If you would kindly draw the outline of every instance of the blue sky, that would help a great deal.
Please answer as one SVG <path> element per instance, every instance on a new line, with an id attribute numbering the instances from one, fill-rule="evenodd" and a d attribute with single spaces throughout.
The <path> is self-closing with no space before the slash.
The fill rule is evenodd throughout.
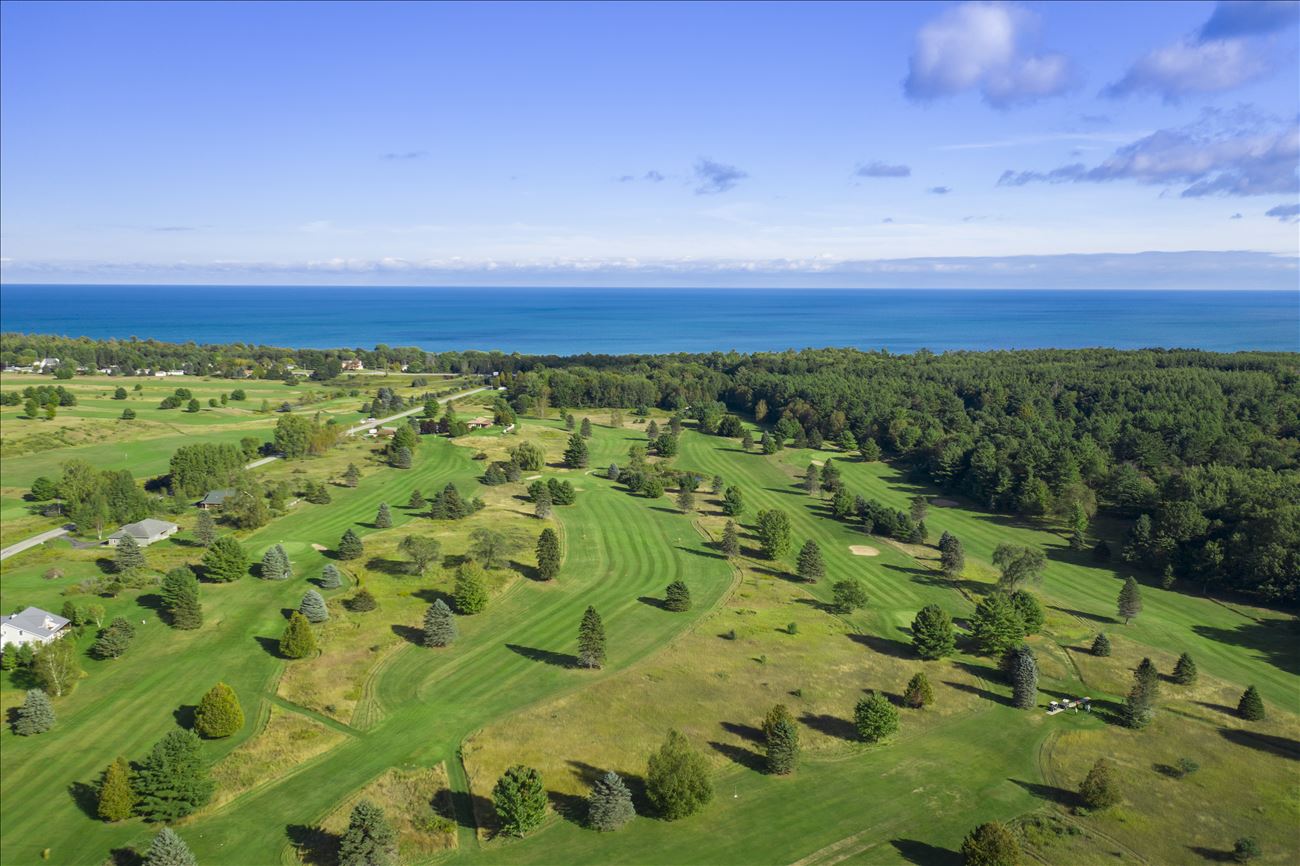
<path id="1" fill-rule="evenodd" d="M 1296 287 L 1300 5 L 1284 3 L 531 4 L 98 4 L 7 2 L 0 13 L 0 271 L 7 282 L 839 285 L 1061 286 Z"/>

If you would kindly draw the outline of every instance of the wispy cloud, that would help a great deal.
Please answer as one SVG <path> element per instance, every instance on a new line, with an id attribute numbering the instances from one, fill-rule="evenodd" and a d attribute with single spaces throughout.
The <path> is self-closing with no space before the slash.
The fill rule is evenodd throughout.
<path id="1" fill-rule="evenodd" d="M 643 175 L 643 179 L 650 182 L 658 183 L 665 180 L 665 175 L 656 170 L 649 170 Z"/>
<path id="2" fill-rule="evenodd" d="M 927 193 L 938 195 L 946 195 L 952 192 L 952 188 L 948 186 L 934 186 L 927 189 Z"/>
<path id="3" fill-rule="evenodd" d="M 151 227 L 151 230 L 157 232 L 185 232 L 194 231 L 198 230 L 195 226 L 176 225 L 169 225 L 165 226 L 159 226 Z"/>
<path id="4" fill-rule="evenodd" d="M 1239 212 L 1232 214 L 1232 216 L 1228 219 L 1233 220 L 1239 220 L 1243 218 L 1243 214 Z"/>
<path id="5" fill-rule="evenodd" d="M 912 174 L 910 167 L 902 164 L 890 164 L 880 161 L 875 161 L 859 165 L 854 172 L 856 176 L 866 178 L 893 178 L 908 177 Z"/>
<path id="6" fill-rule="evenodd" d="M 394 152 L 385 153 L 380 158 L 391 161 L 400 161 L 421 159 L 428 156 L 428 152 L 423 150 L 416 151 Z"/>
<path id="7" fill-rule="evenodd" d="M 1300 221 L 1300 204 L 1289 204 L 1276 206 L 1266 211 L 1265 215 L 1288 223 Z"/>
<path id="8" fill-rule="evenodd" d="M 917 101 L 928 101 L 977 89 L 989 105 L 1003 109 L 1030 103 L 1065 92 L 1074 84 L 1075 74 L 1068 58 L 1058 53 L 1029 53 L 1020 44 L 1035 24 L 1035 16 L 1023 7 L 1004 2 L 969 2 L 949 9 L 922 27 L 917 34 L 904 89 L 906 96 Z"/>
<path id="9" fill-rule="evenodd" d="M 749 177 L 748 173 L 732 165 L 721 163 L 702 157 L 694 166 L 694 173 L 698 183 L 695 189 L 696 195 L 717 194 L 725 192 L 735 187 L 740 181 Z"/>

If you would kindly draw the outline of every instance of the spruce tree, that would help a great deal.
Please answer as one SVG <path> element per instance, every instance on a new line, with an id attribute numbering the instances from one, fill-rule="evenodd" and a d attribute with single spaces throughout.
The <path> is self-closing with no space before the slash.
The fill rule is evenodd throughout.
<path id="1" fill-rule="evenodd" d="M 126 652 L 134 636 L 134 630 L 124 618 L 118 617 L 107 627 L 99 631 L 98 636 L 91 649 L 91 654 L 95 657 L 101 659 L 117 659 Z"/>
<path id="2" fill-rule="evenodd" d="M 150 821 L 171 822 L 187 815 L 208 802 L 213 792 L 213 784 L 202 761 L 201 744 L 198 734 L 190 730 L 174 729 L 158 742 L 142 763 L 133 783 L 138 796 L 137 813 Z"/>
<path id="3" fill-rule="evenodd" d="M 776 704 L 768 711 L 761 725 L 761 729 L 765 741 L 771 738 L 778 722 L 783 720 L 793 724 L 794 720 L 787 707 L 783 704 Z"/>
<path id="4" fill-rule="evenodd" d="M 302 614 L 295 611 L 291 615 L 279 644 L 279 652 L 285 657 L 291 659 L 301 659 L 315 653 L 317 649 L 316 639 L 309 622 Z"/>
<path id="5" fill-rule="evenodd" d="M 578 637 L 578 656 L 580 665 L 589 668 L 599 668 L 603 666 L 606 656 L 606 638 L 602 620 L 594 607 L 588 606 L 581 620 Z"/>
<path id="6" fill-rule="evenodd" d="M 665 606 L 668 611 L 681 612 L 689 610 L 691 606 L 691 596 L 689 588 L 684 581 L 678 579 L 669 584 L 665 593 Z"/>
<path id="7" fill-rule="evenodd" d="M 798 556 L 797 573 L 801 580 L 811 583 L 815 583 L 825 575 L 825 564 L 820 549 L 815 540 L 809 539 L 802 547 Z"/>
<path id="8" fill-rule="evenodd" d="M 393 524 L 391 510 L 386 502 L 381 502 L 378 507 L 375 519 L 374 524 L 377 529 L 384 529 L 391 528 Z"/>
<path id="9" fill-rule="evenodd" d="M 169 827 L 163 827 L 153 839 L 143 858 L 142 866 L 198 866 L 198 861 L 182 838 Z"/>
<path id="10" fill-rule="evenodd" d="M 17 708 L 13 728 L 14 733 L 21 736 L 27 736 L 39 734 L 49 731 L 56 721 L 54 710 L 48 694 L 40 689 L 28 689 L 23 704 Z"/>
<path id="11" fill-rule="evenodd" d="M 119 541 L 116 547 L 114 558 L 114 570 L 121 574 L 129 574 L 145 566 L 145 558 L 143 553 L 132 536 L 126 534 Z"/>
<path id="12" fill-rule="evenodd" d="M 1250 685 L 1240 698 L 1237 710 L 1240 717 L 1249 721 L 1263 721 L 1266 717 L 1266 712 L 1264 704 L 1256 686 Z"/>
<path id="13" fill-rule="evenodd" d="M 389 458 L 389 465 L 394 468 L 403 469 L 411 469 L 413 462 L 413 453 L 410 447 L 403 445 L 398 445 L 392 449 Z"/>
<path id="14" fill-rule="evenodd" d="M 981 825 L 968 834 L 962 843 L 961 850 L 965 866 L 1017 866 L 1020 862 L 1020 849 L 1015 837 L 1001 822 L 993 821 Z"/>
<path id="15" fill-rule="evenodd" d="M 903 696 L 903 701 L 906 706 L 919 709 L 924 707 L 933 702 L 934 697 L 932 688 L 924 671 L 916 673 L 909 681 Z"/>
<path id="16" fill-rule="evenodd" d="M 97 814 L 101 819 L 111 822 L 125 820 L 133 814 L 136 799 L 132 784 L 130 765 L 124 757 L 119 757 L 105 769 L 97 797 Z"/>
<path id="17" fill-rule="evenodd" d="M 1191 685 L 1196 682 L 1198 674 L 1197 666 L 1188 652 L 1182 653 L 1177 661 L 1172 674 L 1172 678 L 1175 683 L 1182 685 Z"/>
<path id="18" fill-rule="evenodd" d="M 1033 709 L 1037 704 L 1038 670 L 1033 651 L 1026 645 L 1022 644 L 1009 651 L 1008 676 L 1013 688 L 1013 705 L 1021 709 Z"/>
<path id="19" fill-rule="evenodd" d="M 587 467 L 589 454 L 586 442 L 580 434 L 573 434 L 569 439 L 563 454 L 564 462 L 568 467 L 578 469 Z"/>
<path id="20" fill-rule="evenodd" d="M 443 647 L 451 645 L 458 635 L 458 631 L 454 615 L 451 610 L 440 597 L 430 606 L 425 615 L 423 625 L 423 642 L 426 647 Z"/>
<path id="21" fill-rule="evenodd" d="M 848 614 L 867 605 L 869 599 L 861 582 L 852 578 L 847 578 L 834 583 L 832 589 L 833 607 L 836 612 L 843 614 Z"/>
<path id="22" fill-rule="evenodd" d="M 352 809 L 348 826 L 339 843 L 338 866 L 395 866 L 398 862 L 398 836 L 386 819 L 382 809 L 369 800 L 362 800 Z"/>
<path id="23" fill-rule="evenodd" d="M 740 552 L 739 535 L 738 529 L 734 521 L 728 520 L 724 528 L 721 543 L 721 548 L 724 555 L 730 558 L 738 556 Z"/>
<path id="24" fill-rule="evenodd" d="M 670 730 L 664 743 L 649 758 L 646 777 L 646 794 L 661 817 L 670 821 L 689 816 L 712 800 L 713 790 L 708 765 L 702 756 L 692 748 L 684 736 L 676 730 Z"/>
<path id="25" fill-rule="evenodd" d="M 1158 676 L 1154 664 L 1145 657 L 1134 673 L 1134 684 L 1121 708 L 1120 719 L 1127 727 L 1138 729 L 1146 727 L 1152 719 L 1158 690 Z"/>
<path id="26" fill-rule="evenodd" d="M 502 833 L 521 837 L 540 826 L 545 817 L 547 796 L 538 770 L 521 765 L 516 765 L 507 769 L 494 786 L 492 794 L 493 804 L 499 818 Z"/>
<path id="27" fill-rule="evenodd" d="M 178 629 L 189 630 L 201 627 L 203 620 L 198 581 L 193 571 L 187 566 L 179 566 L 170 570 L 160 583 L 160 595 L 171 626 Z"/>
<path id="28" fill-rule="evenodd" d="M 361 538 L 350 528 L 343 533 L 336 551 L 338 558 L 345 561 L 353 560 L 361 557 L 364 553 L 364 547 Z"/>
<path id="29" fill-rule="evenodd" d="M 290 567 L 288 558 L 286 553 L 281 545 L 276 544 L 266 550 L 261 561 L 260 575 L 263 579 L 281 581 L 290 578 Z"/>
<path id="30" fill-rule="evenodd" d="M 545 528 L 539 536 L 536 547 L 536 554 L 538 573 L 543 580 L 552 580 L 558 575 L 561 565 L 561 554 L 558 536 L 552 528 Z"/>
<path id="31" fill-rule="evenodd" d="M 458 567 L 453 596 L 457 613 L 464 615 L 472 615 L 482 612 L 488 604 L 488 596 L 482 567 L 477 562 L 467 561 Z"/>
<path id="32" fill-rule="evenodd" d="M 242 578 L 248 571 L 249 563 L 243 548 L 233 536 L 223 536 L 216 539 L 203 556 L 201 561 L 204 568 L 204 575 L 206 579 L 218 582 L 230 582 Z"/>
<path id="33" fill-rule="evenodd" d="M 580 434 L 583 438 L 591 438 L 592 434 L 592 425 L 589 418 L 585 417 L 582 420 L 579 430 Z"/>
<path id="34" fill-rule="evenodd" d="M 301 600 L 297 611 L 314 624 L 324 622 L 329 619 L 329 612 L 323 597 L 316 589 L 308 589 Z"/>
<path id="35" fill-rule="evenodd" d="M 1107 657 L 1111 655 L 1112 649 L 1110 640 L 1105 633 L 1099 633 L 1094 640 L 1090 649 L 1091 654 L 1098 657 Z"/>
<path id="36" fill-rule="evenodd" d="M 685 513 L 689 513 L 695 509 L 695 495 L 693 491 L 687 487 L 683 486 L 679 491 L 676 499 L 679 510 Z"/>
<path id="37" fill-rule="evenodd" d="M 214 519 L 207 509 L 201 509 L 198 514 L 194 534 L 199 544 L 205 548 L 210 546 L 217 539 L 217 527 Z"/>
<path id="38" fill-rule="evenodd" d="M 733 485 L 727 487 L 723 494 L 722 509 L 725 515 L 732 517 L 738 517 L 744 514 L 745 509 L 743 493 L 738 486 Z"/>
<path id="39" fill-rule="evenodd" d="M 1119 595 L 1117 604 L 1119 616 L 1124 619 L 1126 625 L 1142 611 L 1142 603 L 1139 586 L 1134 578 L 1130 576 L 1125 581 Z"/>
<path id="40" fill-rule="evenodd" d="M 1084 804 L 1091 810 L 1102 810 L 1118 804 L 1121 798 L 1117 783 L 1110 762 L 1100 757 L 1095 763 L 1082 783 L 1079 793 Z"/>
<path id="41" fill-rule="evenodd" d="M 1253 837 L 1247 836 L 1238 838 L 1234 843 L 1232 854 L 1233 860 L 1239 863 L 1247 863 L 1259 856 L 1261 852 L 1258 841 Z"/>
<path id="42" fill-rule="evenodd" d="M 407 504 L 407 509 L 420 510 L 427 507 L 427 502 L 418 489 L 413 489 Z"/>
<path id="43" fill-rule="evenodd" d="M 353 464 L 349 463 L 344 473 L 343 478 L 344 483 L 346 487 L 353 488 L 358 486 L 361 475 L 359 469 Z"/>
<path id="44" fill-rule="evenodd" d="M 366 587 L 360 587 L 352 597 L 345 602 L 348 609 L 355 612 L 368 612 L 377 609 L 378 604 L 372 593 Z"/>
<path id="45" fill-rule="evenodd" d="M 810 463 L 807 469 L 804 480 L 802 485 L 804 490 L 810 495 L 817 495 L 821 489 L 819 469 L 816 465 Z"/>
<path id="46" fill-rule="evenodd" d="M 534 503 L 534 515 L 539 519 L 547 519 L 551 515 L 553 507 L 553 502 L 549 490 L 544 485 L 540 485 L 536 492 L 531 495 Z"/>
<path id="47" fill-rule="evenodd" d="M 912 641 L 914 649 L 921 658 L 932 660 L 951 655 L 955 649 L 955 639 L 952 622 L 950 615 L 937 605 L 932 604 L 922 608 L 914 619 L 912 625 Z"/>
<path id="48" fill-rule="evenodd" d="M 635 816 L 631 793 L 619 775 L 611 771 L 607 771 L 597 778 L 588 797 L 588 823 L 594 829 L 601 831 L 613 831 L 620 828 Z"/>
<path id="49" fill-rule="evenodd" d="M 896 733 L 899 725 L 898 711 L 885 695 L 870 690 L 867 696 L 859 700 L 855 708 L 854 725 L 860 737 L 867 742 L 878 742 Z"/>
<path id="50" fill-rule="evenodd" d="M 233 689 L 223 682 L 218 682 L 202 698 L 195 714 L 195 730 L 204 737 L 212 739 L 228 737 L 238 732 L 244 726 L 245 718 L 237 696 Z"/>
<path id="51" fill-rule="evenodd" d="M 332 563 L 327 563 L 323 569 L 320 579 L 320 587 L 326 589 L 335 589 L 342 586 L 342 576 L 338 568 Z"/>
<path id="52" fill-rule="evenodd" d="M 767 771 L 774 775 L 783 775 L 791 773 L 797 764 L 800 749 L 798 729 L 790 718 L 778 718 L 765 739 L 766 763 Z"/>
<path id="53" fill-rule="evenodd" d="M 979 602 L 971 619 L 973 636 L 982 653 L 993 655 L 1000 655 L 1023 640 L 1025 636 L 1023 624 L 1008 598 L 1002 592 L 993 592 Z"/>

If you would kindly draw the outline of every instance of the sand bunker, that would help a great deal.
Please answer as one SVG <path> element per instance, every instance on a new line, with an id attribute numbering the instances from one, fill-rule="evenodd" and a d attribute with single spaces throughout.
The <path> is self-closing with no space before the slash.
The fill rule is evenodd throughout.
<path id="1" fill-rule="evenodd" d="M 851 553 L 856 556 L 878 556 L 880 552 L 876 548 L 865 545 L 851 545 L 849 548 Z"/>
<path id="2" fill-rule="evenodd" d="M 312 548 L 319 552 L 324 552 L 328 550 L 326 546 L 316 543 L 312 543 Z"/>
<path id="3" fill-rule="evenodd" d="M 947 508 L 952 507 L 958 507 L 959 503 L 951 499 L 939 498 L 931 499 L 929 504 L 939 507 L 943 507 Z"/>
<path id="4" fill-rule="evenodd" d="M 541 479 L 543 475 L 537 474 L 539 475 L 534 475 L 530 476 L 525 479 L 527 481 L 531 481 Z"/>

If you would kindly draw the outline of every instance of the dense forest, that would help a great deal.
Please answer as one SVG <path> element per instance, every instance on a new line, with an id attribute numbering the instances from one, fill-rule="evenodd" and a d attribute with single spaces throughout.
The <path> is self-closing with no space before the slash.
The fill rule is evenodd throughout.
<path id="1" fill-rule="evenodd" d="M 341 360 L 360 357 L 367 367 L 422 372 L 499 372 L 515 411 L 606 406 L 633 409 L 655 407 L 695 417 L 704 431 L 736 436 L 727 414 L 747 416 L 767 426 L 773 446 L 830 444 L 868 459 L 895 459 L 944 491 L 966 496 L 995 511 L 1052 521 L 1077 539 L 1088 537 L 1087 528 L 1100 509 L 1131 527 L 1120 549 L 1097 544 L 1095 556 L 1118 555 L 1183 590 L 1233 590 L 1273 601 L 1300 602 L 1300 353 L 1216 353 L 1185 350 L 1057 350 L 894 354 L 828 349 L 753 354 L 723 353 L 644 356 L 529 356 L 475 352 L 427 353 L 417 349 L 305 350 L 58 338 L 7 334 L 0 338 L 0 360 L 9 363 L 35 357 L 75 358 L 87 365 L 160 366 L 219 374 L 255 364 L 263 372 L 290 363 L 333 377 Z"/>

